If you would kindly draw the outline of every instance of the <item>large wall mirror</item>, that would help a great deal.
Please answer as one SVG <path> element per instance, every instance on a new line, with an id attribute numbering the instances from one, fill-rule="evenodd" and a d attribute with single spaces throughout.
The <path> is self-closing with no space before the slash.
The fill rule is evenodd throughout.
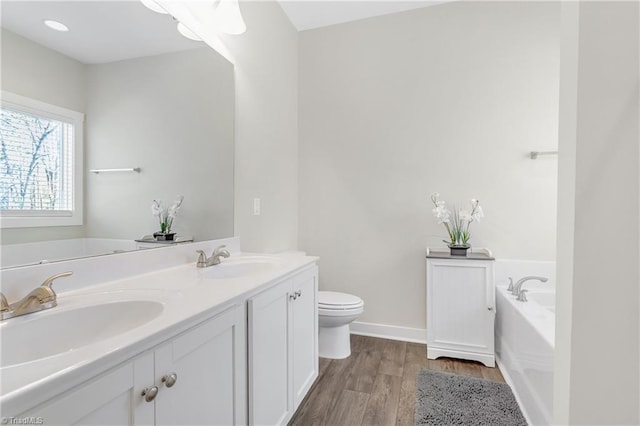
<path id="1" fill-rule="evenodd" d="M 154 13 L 138 1 L 1 1 L 2 91 L 84 114 L 84 162 L 81 174 L 83 186 L 83 220 L 81 225 L 2 228 L 1 268 L 137 249 L 135 240 L 161 229 L 150 208 L 155 199 L 170 204 L 180 195 L 184 200 L 171 228 L 181 237 L 191 237 L 197 241 L 233 236 L 234 74 L 233 65 L 204 43 L 187 39 L 176 31 L 176 23 L 171 16 Z M 55 20 L 66 25 L 69 31 L 56 31 L 44 25 L 44 20 Z M 135 171 L 90 172 L 105 169 L 140 169 Z M 6 164 L 0 164 L 5 169 L 1 191 L 7 188 Z"/>

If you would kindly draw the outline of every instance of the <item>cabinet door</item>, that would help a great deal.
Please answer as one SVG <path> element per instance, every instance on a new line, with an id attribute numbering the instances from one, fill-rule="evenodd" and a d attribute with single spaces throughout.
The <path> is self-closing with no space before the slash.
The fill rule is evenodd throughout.
<path id="1" fill-rule="evenodd" d="M 175 338 L 161 347 L 155 353 L 156 371 L 156 384 L 160 389 L 156 402 L 156 425 L 163 425 L 233 425 L 246 423 L 246 417 L 242 414 L 246 406 L 238 391 L 246 389 L 243 385 L 245 378 L 241 370 L 245 368 L 243 320 L 242 322 L 242 307 L 234 307 Z M 171 375 L 175 375 L 175 383 L 171 383 Z"/>
<path id="2" fill-rule="evenodd" d="M 494 330 L 494 289 L 492 267 L 489 262 L 462 260 L 443 261 L 429 260 L 427 267 L 427 346 L 434 348 L 446 348 L 454 350 L 493 354 Z"/>
<path id="3" fill-rule="evenodd" d="M 292 310 L 292 336 L 291 343 L 292 349 L 293 407 L 297 407 L 312 385 L 318 374 L 318 345 L 317 280 L 317 267 L 293 278 L 293 291 L 296 296 L 291 304 Z"/>
<path id="4" fill-rule="evenodd" d="M 17 417 L 40 417 L 43 424 L 76 425 L 154 425 L 154 403 L 145 401 L 141 391 L 147 386 L 152 386 L 154 361 L 152 352 L 141 356 L 135 360 L 108 372 L 81 385 L 42 406 L 24 413 Z"/>
<path id="5" fill-rule="evenodd" d="M 291 389 L 289 367 L 290 363 L 289 340 L 290 333 L 289 326 L 289 310 L 292 282 L 288 280 L 276 285 L 248 300 L 249 314 L 248 318 L 249 331 L 249 423 L 256 425 L 277 425 L 285 423 L 292 413 L 291 399 L 287 390 Z"/>

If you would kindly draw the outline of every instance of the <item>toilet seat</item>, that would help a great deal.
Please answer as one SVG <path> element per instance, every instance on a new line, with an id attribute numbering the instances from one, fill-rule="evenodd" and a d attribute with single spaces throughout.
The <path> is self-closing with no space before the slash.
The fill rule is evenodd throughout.
<path id="1" fill-rule="evenodd" d="M 356 296 L 344 293 L 328 291 L 318 291 L 318 308 L 323 311 L 332 311 L 359 310 L 363 308 L 364 304 L 363 300 Z"/>

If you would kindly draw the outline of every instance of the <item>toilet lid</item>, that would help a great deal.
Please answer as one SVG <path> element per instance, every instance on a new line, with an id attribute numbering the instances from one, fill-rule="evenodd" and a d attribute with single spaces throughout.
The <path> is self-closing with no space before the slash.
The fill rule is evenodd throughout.
<path id="1" fill-rule="evenodd" d="M 319 308 L 328 309 L 350 309 L 357 308 L 364 305 L 364 302 L 359 297 L 344 293 L 328 291 L 318 291 L 318 304 Z"/>

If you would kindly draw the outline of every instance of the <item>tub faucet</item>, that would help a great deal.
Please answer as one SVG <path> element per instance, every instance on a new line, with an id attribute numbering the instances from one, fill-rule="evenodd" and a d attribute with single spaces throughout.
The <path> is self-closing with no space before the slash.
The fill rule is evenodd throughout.
<path id="1" fill-rule="evenodd" d="M 72 275 L 72 272 L 66 272 L 54 275 L 46 279 L 43 283 L 20 300 L 12 304 L 8 304 L 4 295 L 2 295 L 0 315 L 0 320 L 5 320 L 14 317 L 20 316 L 39 311 L 52 308 L 57 306 L 57 295 L 53 289 L 52 284 L 56 279 Z"/>
<path id="2" fill-rule="evenodd" d="M 548 278 L 544 277 L 534 276 L 528 276 L 523 278 L 522 278 L 515 283 L 512 290 L 512 294 L 518 296 L 519 296 L 523 283 L 530 280 L 537 280 L 541 282 L 547 282 Z"/>
<path id="3" fill-rule="evenodd" d="M 212 256 L 208 258 L 203 250 L 196 250 L 199 255 L 196 266 L 199 268 L 203 268 L 220 264 L 221 262 L 221 257 L 227 258 L 231 255 L 227 249 L 226 251 L 226 245 L 222 245 L 214 249 Z"/>

